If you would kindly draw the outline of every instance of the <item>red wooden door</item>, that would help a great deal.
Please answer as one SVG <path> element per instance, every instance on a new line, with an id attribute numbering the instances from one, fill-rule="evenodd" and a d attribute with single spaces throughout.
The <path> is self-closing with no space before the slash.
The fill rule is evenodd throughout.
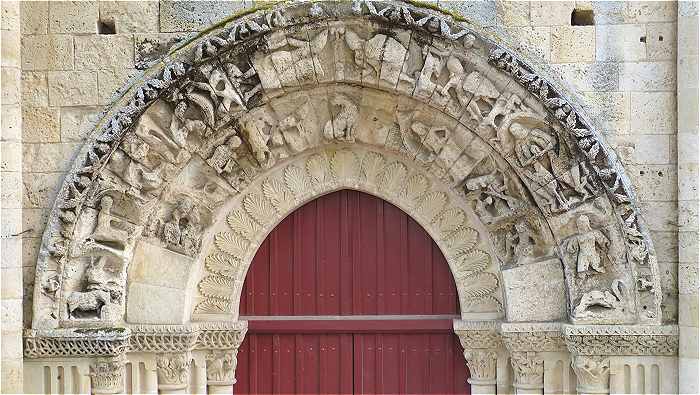
<path id="1" fill-rule="evenodd" d="M 236 394 L 400 394 L 469 394 L 466 368 L 459 343 L 451 328 L 451 320 L 458 316 L 458 301 L 455 286 L 445 259 L 429 235 L 403 211 L 380 199 L 357 191 L 339 191 L 317 199 L 298 209 L 278 225 L 258 250 L 246 279 L 241 300 L 241 319 L 249 320 L 249 332 L 238 354 Z"/>

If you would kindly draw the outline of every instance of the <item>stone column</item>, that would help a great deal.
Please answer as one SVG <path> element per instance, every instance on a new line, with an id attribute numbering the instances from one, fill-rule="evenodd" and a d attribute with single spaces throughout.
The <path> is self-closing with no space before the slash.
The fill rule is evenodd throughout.
<path id="1" fill-rule="evenodd" d="M 494 350 L 473 349 L 464 351 L 464 355 L 470 374 L 468 382 L 471 386 L 471 393 L 477 395 L 496 395 L 496 370 L 497 354 Z"/>
<path id="2" fill-rule="evenodd" d="M 192 360 L 190 351 L 180 353 L 165 353 L 159 355 L 157 361 L 158 383 L 158 389 L 161 394 L 186 394 L 188 390 L 189 380 L 189 373 Z"/>
<path id="3" fill-rule="evenodd" d="M 22 180 L 23 162 L 21 119 L 20 24 L 20 1 L 1 1 L 0 6 L 1 21 L 0 26 L 2 53 L 0 57 L 2 89 L 0 101 L 2 126 L 0 138 L 0 193 L 0 217 L 2 218 L 0 240 L 0 252 L 2 288 L 2 296 L 0 302 L 2 314 L 0 385 L 0 393 L 23 393 L 23 362 L 22 339 L 23 318 L 22 241 L 22 198 L 23 184 Z"/>
<path id="4" fill-rule="evenodd" d="M 517 394 L 543 394 L 544 386 L 544 360 L 538 352 L 530 351 L 517 351 L 511 353 L 511 364 L 513 368 L 514 378 L 513 387 L 514 385 Z"/>
<path id="5" fill-rule="evenodd" d="M 92 394 L 97 395 L 106 395 L 124 393 L 125 371 L 124 356 L 110 358 L 97 358 L 90 367 L 91 389 Z"/>
<path id="6" fill-rule="evenodd" d="M 571 355 L 571 365 L 577 378 L 577 385 L 576 389 L 578 394 L 586 395 L 603 394 L 610 394 L 610 367 L 609 358 L 604 356 Z"/>
<path id="7" fill-rule="evenodd" d="M 235 371 L 237 364 L 237 349 L 232 349 L 228 350 L 212 350 L 207 356 L 207 365 L 206 369 L 209 394 L 233 394 L 233 386 L 236 382 L 235 375 Z"/>

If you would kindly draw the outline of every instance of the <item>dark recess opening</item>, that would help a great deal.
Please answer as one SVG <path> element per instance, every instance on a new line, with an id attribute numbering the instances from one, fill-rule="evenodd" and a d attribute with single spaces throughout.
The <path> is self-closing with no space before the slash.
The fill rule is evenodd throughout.
<path id="1" fill-rule="evenodd" d="M 583 26 L 594 25 L 594 15 L 593 10 L 573 9 L 571 16 L 571 26 Z"/>
<path id="2" fill-rule="evenodd" d="M 98 20 L 97 25 L 98 34 L 116 34 L 116 32 L 114 20 Z"/>

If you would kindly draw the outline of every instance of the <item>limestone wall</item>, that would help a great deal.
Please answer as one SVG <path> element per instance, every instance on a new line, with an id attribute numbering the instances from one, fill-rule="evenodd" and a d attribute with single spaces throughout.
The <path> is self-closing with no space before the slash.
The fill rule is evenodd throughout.
<path id="1" fill-rule="evenodd" d="M 676 144 L 676 30 L 677 8 L 674 2 L 643 3 L 639 2 L 604 4 L 585 2 L 471 2 L 443 1 L 439 6 L 450 9 L 490 31 L 512 35 L 511 48 L 529 53 L 531 60 L 550 64 L 573 89 L 625 163 L 632 177 L 656 246 L 664 286 L 664 320 L 674 322 L 677 318 L 678 206 L 677 202 L 678 178 Z M 33 269 L 47 215 L 68 164 L 103 108 L 115 98 L 115 92 L 142 68 L 180 40 L 247 7 L 254 6 L 253 2 L 198 2 L 176 1 L 146 2 L 22 2 L 22 72 L 24 192 L 23 197 L 23 261 L 26 297 L 30 297 L 34 275 Z M 570 26 L 573 11 L 593 10 L 594 26 Z M 25 302 L 25 325 L 29 324 L 30 304 Z"/>
<path id="2" fill-rule="evenodd" d="M 656 247 L 664 292 L 664 322 L 678 322 L 678 270 L 685 274 L 680 286 L 683 300 L 697 300 L 697 88 L 697 75 L 677 74 L 675 69 L 696 69 L 698 51 L 677 53 L 677 48 L 697 48 L 697 29 L 680 27 L 697 24 L 697 9 L 672 2 L 588 2 L 429 1 L 460 15 L 494 35 L 510 37 L 508 47 L 525 52 L 532 61 L 550 65 L 564 84 L 568 84 L 623 160 L 634 184 Z M 31 321 L 31 299 L 37 255 L 47 216 L 68 166 L 100 112 L 118 96 L 118 89 L 173 45 L 216 22 L 254 5 L 255 1 L 203 2 L 162 0 L 158 1 L 120 2 L 104 1 L 3 3 L 3 157 L 2 161 L 3 207 L 3 278 L 16 278 L 19 285 L 20 272 L 11 270 L 12 262 L 22 266 L 25 328 Z M 11 293 L 3 281 L 3 323 L 19 306 L 20 290 Z M 6 44 L 20 46 L 15 36 L 21 20 L 21 58 L 6 55 Z M 21 98 L 8 89 L 21 64 Z M 6 219 L 21 212 L 21 227 L 12 228 Z M 22 195 L 9 195 L 11 182 L 23 184 Z M 689 88 L 678 95 L 684 100 L 676 103 L 676 86 Z M 591 11 L 593 24 L 572 26 L 572 12 L 577 23 L 588 23 Z M 696 316 L 697 304 L 681 304 Z M 8 235 L 21 233 L 22 240 L 5 240 Z M 697 329 L 697 320 L 680 324 Z M 677 127 L 678 116 L 685 121 Z M 6 259 L 6 254 L 22 259 Z"/>
<path id="3" fill-rule="evenodd" d="M 0 98 L 0 122 L 2 126 L 0 140 L 0 228 L 1 232 L 0 257 L 0 277 L 2 281 L 2 290 L 0 298 L 0 318 L 2 330 L 0 343 L 1 347 L 0 357 L 2 361 L 0 380 L 0 393 L 13 393 L 22 391 L 22 288 L 21 257 L 22 241 L 20 234 L 22 228 L 21 203 L 22 173 L 22 152 L 20 82 L 20 35 L 19 2 L 4 1 L 0 5 L 0 40 L 1 54 L 0 81 L 2 81 L 2 94 Z"/>

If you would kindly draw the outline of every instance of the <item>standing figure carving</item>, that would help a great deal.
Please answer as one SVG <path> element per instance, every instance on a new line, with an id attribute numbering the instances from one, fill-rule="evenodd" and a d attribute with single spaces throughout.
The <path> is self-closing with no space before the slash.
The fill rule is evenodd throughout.
<path id="1" fill-rule="evenodd" d="M 601 255 L 609 250 L 610 240 L 599 230 L 595 230 L 591 228 L 590 221 L 587 215 L 582 215 L 577 218 L 576 223 L 578 234 L 567 241 L 566 250 L 569 254 L 575 255 L 577 276 L 585 278 L 588 273 L 604 273 L 606 272 Z"/>
<path id="2" fill-rule="evenodd" d="M 118 256 L 122 256 L 128 244 L 129 234 L 126 230 L 115 227 L 113 224 L 123 222 L 122 220 L 112 215 L 111 211 L 113 204 L 113 198 L 106 194 L 100 201 L 100 210 L 97 216 L 97 223 L 92 234 L 88 237 L 84 246 L 84 252 L 95 250 L 104 251 Z"/>

